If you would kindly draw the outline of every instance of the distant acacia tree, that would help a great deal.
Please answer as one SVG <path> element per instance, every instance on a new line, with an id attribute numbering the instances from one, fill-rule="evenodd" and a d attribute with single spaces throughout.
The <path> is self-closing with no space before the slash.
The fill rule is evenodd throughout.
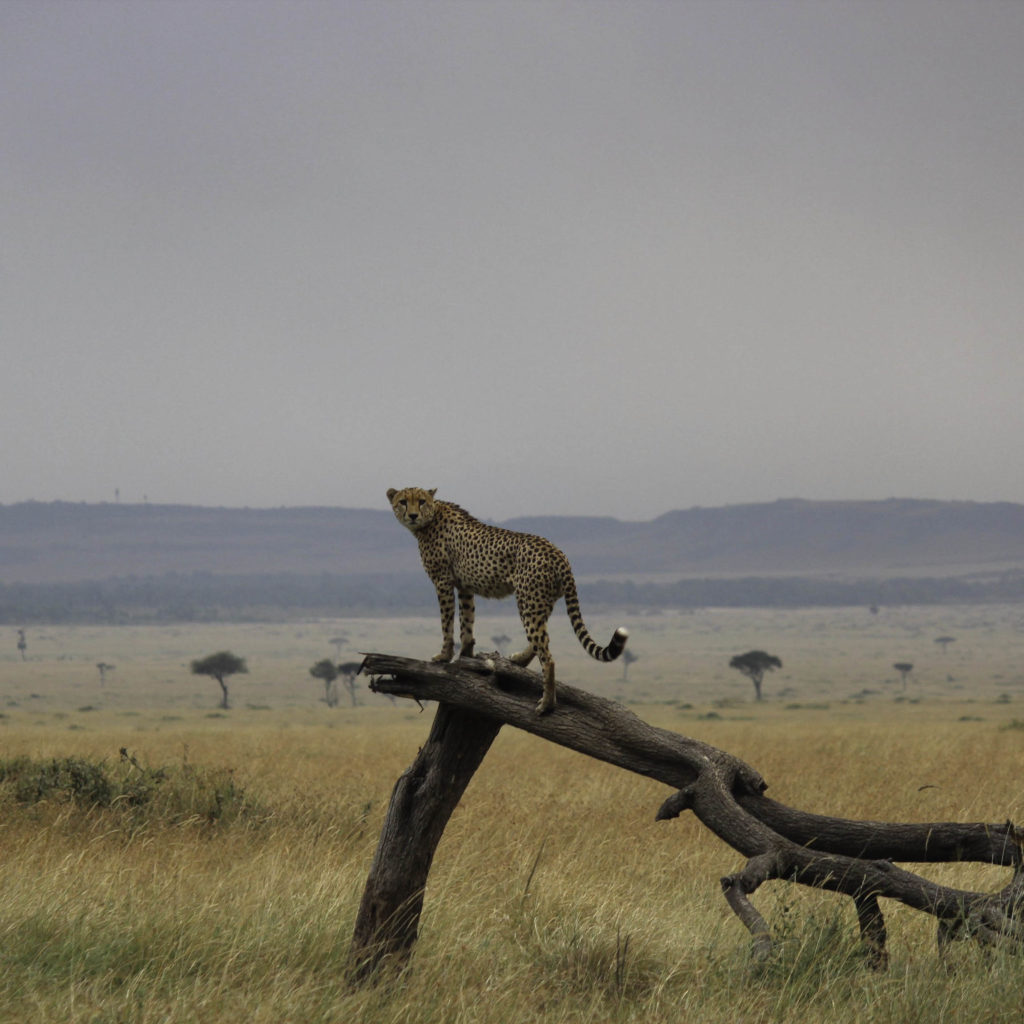
<path id="1" fill-rule="evenodd" d="M 956 641 L 954 636 L 944 635 L 936 638 L 934 642 L 941 646 L 943 653 L 946 652 L 949 644 Z"/>
<path id="2" fill-rule="evenodd" d="M 229 651 L 221 651 L 191 662 L 191 674 L 213 677 L 218 681 L 222 691 L 221 709 L 229 709 L 229 697 L 227 680 L 231 675 L 248 673 L 248 669 L 244 658 L 239 657 Z"/>
<path id="3" fill-rule="evenodd" d="M 340 659 L 341 647 L 348 643 L 348 638 L 344 635 L 338 635 L 331 638 L 328 642 L 334 646 L 336 651 L 336 657 Z"/>
<path id="4" fill-rule="evenodd" d="M 338 676 L 338 668 L 331 659 L 322 659 L 316 663 L 309 669 L 310 675 L 324 683 L 325 691 L 325 701 L 330 708 L 338 705 L 338 694 L 336 682 Z"/>
<path id="5" fill-rule="evenodd" d="M 491 642 L 495 644 L 495 649 L 500 653 L 502 652 L 505 646 L 511 642 L 511 638 L 505 634 L 496 634 L 491 637 Z"/>
<path id="6" fill-rule="evenodd" d="M 622 652 L 623 668 L 623 682 L 627 681 L 627 675 L 629 666 L 636 661 L 639 660 L 639 655 L 636 654 L 628 648 Z"/>
<path id="7" fill-rule="evenodd" d="M 905 690 L 907 685 L 907 678 L 909 674 L 913 669 L 913 664 L 908 662 L 902 662 L 898 663 L 894 663 L 892 667 L 900 674 L 903 689 Z"/>
<path id="8" fill-rule="evenodd" d="M 100 662 L 95 664 L 100 676 L 100 684 L 102 688 L 105 684 L 106 673 L 114 670 L 117 666 L 103 662 Z"/>
<path id="9" fill-rule="evenodd" d="M 17 631 L 18 634 L 17 647 L 21 655 L 22 661 L 26 660 L 27 643 L 24 629 L 19 628 Z"/>
<path id="10" fill-rule="evenodd" d="M 338 665 L 338 673 L 350 697 L 352 706 L 356 707 L 358 703 L 356 691 L 356 679 L 362 667 L 362 662 L 346 662 Z"/>
<path id="11" fill-rule="evenodd" d="M 734 656 L 729 663 L 729 667 L 739 671 L 750 679 L 754 685 L 757 701 L 762 700 L 762 683 L 765 672 L 782 668 L 782 663 L 779 658 L 760 650 L 752 650 L 742 654 Z"/>

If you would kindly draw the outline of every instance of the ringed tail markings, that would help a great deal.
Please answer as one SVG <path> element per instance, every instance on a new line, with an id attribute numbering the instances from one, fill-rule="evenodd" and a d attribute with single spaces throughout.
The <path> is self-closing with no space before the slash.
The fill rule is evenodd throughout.
<path id="1" fill-rule="evenodd" d="M 574 580 L 570 577 L 563 586 L 567 613 L 576 636 L 588 655 L 601 662 L 611 662 L 618 658 L 624 649 L 628 638 L 628 630 L 622 627 L 616 629 L 607 647 L 602 647 L 592 638 L 583 619 Z"/>

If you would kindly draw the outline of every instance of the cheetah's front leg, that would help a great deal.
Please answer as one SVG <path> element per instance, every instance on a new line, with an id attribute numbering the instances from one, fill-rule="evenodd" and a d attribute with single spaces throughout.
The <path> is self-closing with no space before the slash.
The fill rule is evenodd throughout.
<path id="1" fill-rule="evenodd" d="M 460 635 L 460 649 L 459 658 L 472 657 L 475 645 L 474 636 L 475 610 L 474 596 L 471 592 L 460 589 L 458 593 L 459 607 Z"/>
<path id="2" fill-rule="evenodd" d="M 452 660 L 454 653 L 454 612 L 455 608 L 454 595 L 454 589 L 451 585 L 444 583 L 434 583 L 439 605 L 443 637 L 442 651 L 431 659 L 435 662 L 448 662 Z"/>

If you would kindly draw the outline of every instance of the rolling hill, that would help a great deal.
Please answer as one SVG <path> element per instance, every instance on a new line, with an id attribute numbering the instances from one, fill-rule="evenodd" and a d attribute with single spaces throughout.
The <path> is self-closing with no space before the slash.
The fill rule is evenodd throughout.
<path id="1" fill-rule="evenodd" d="M 547 536 L 567 552 L 580 578 L 643 578 L 837 574 L 854 578 L 918 575 L 950 576 L 973 572 L 1024 568 L 1024 505 L 899 499 L 867 502 L 820 502 L 793 499 L 768 503 L 673 511 L 646 522 L 627 522 L 605 517 L 536 517 L 516 519 L 500 525 Z M 80 504 L 28 502 L 0 507 L 0 584 L 45 584 L 196 573 L 233 575 L 382 575 L 419 572 L 418 554 L 412 537 L 395 523 L 390 510 L 327 508 L 239 509 L 165 505 Z"/>

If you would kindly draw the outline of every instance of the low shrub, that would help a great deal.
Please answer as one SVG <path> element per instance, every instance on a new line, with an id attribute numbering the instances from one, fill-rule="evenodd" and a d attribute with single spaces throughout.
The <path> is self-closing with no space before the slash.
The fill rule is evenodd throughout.
<path id="1" fill-rule="evenodd" d="M 39 759 L 20 757 L 0 761 L 0 801 L 13 807 L 72 806 L 79 810 L 109 814 L 133 826 L 144 824 L 180 825 L 190 823 L 222 826 L 241 821 L 256 822 L 265 817 L 258 805 L 248 797 L 236 780 L 232 769 L 203 769 L 185 762 L 178 766 L 149 767 L 122 747 L 118 761 L 114 764 L 82 757 Z"/>

